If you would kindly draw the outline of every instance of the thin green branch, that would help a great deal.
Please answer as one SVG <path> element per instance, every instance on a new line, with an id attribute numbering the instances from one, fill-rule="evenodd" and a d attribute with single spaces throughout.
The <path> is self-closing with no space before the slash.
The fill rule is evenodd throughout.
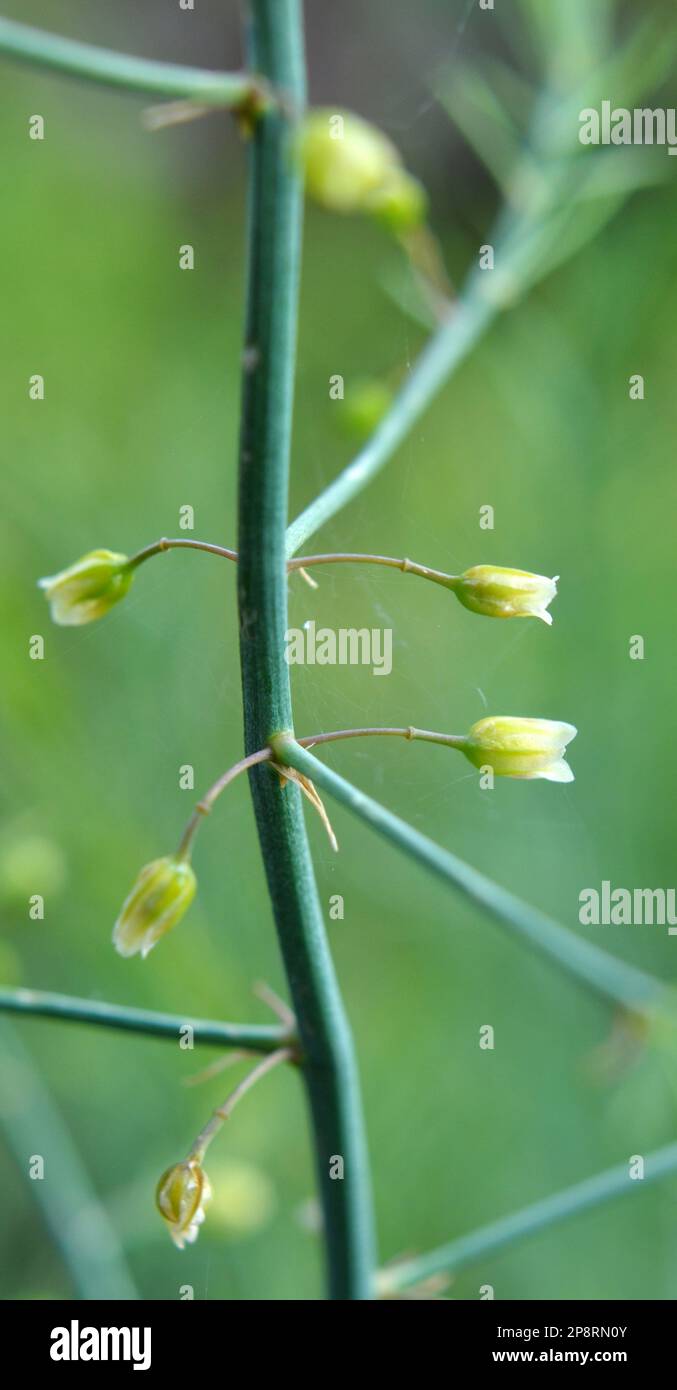
<path id="1" fill-rule="evenodd" d="M 179 1041 L 186 1027 L 191 1027 L 194 1042 L 221 1047 L 238 1048 L 258 1052 L 273 1052 L 291 1037 L 286 1029 L 273 1025 L 233 1024 L 156 1012 L 73 997 L 51 992 L 0 988 L 0 1011 L 100 1026 Z"/>
<path id="2" fill-rule="evenodd" d="M 312 779 L 315 784 L 328 792 L 380 834 L 422 864 L 425 868 L 464 895 L 578 980 L 588 985 L 605 999 L 635 1011 L 674 1007 L 668 987 L 639 969 L 607 954 L 498 885 L 449 851 L 438 845 L 328 768 L 287 734 L 272 740 L 276 761 L 288 764 Z"/>
<path id="3" fill-rule="evenodd" d="M 499 310 L 499 304 L 486 293 L 479 276 L 476 272 L 470 278 L 467 288 L 455 305 L 449 318 L 426 345 L 390 409 L 358 455 L 326 489 L 292 522 L 287 531 L 286 554 L 291 558 L 305 541 L 357 495 L 380 471 L 429 405 L 454 370 L 465 358 Z"/>
<path id="4" fill-rule="evenodd" d="M 251 66 L 292 100 L 259 120 L 250 146 L 249 257 L 240 460 L 238 590 L 246 752 L 250 754 L 266 746 L 273 731 L 292 726 L 289 669 L 284 658 L 284 635 L 287 625 L 287 585 L 285 539 L 298 301 L 302 198 L 299 174 L 291 157 L 290 109 L 301 110 L 306 92 L 300 0 L 250 0 L 249 15 Z M 369 1174 L 358 1080 L 352 1040 L 329 951 L 297 786 L 284 790 L 265 768 L 253 767 L 249 774 L 260 841 L 281 948 L 299 1026 L 327 1248 L 330 1298 L 367 1300 L 373 1293 L 374 1239 Z"/>
<path id="5" fill-rule="evenodd" d="M 224 73 L 140 58 L 111 51 L 36 29 L 18 22 L 0 18 L 0 53 L 69 75 L 111 86 L 141 93 L 183 98 L 201 105 L 246 109 L 266 101 L 270 89 L 256 77 L 246 73 Z"/>
<path id="6" fill-rule="evenodd" d="M 76 1295 L 83 1300 L 137 1300 L 138 1294 L 126 1265 L 116 1231 L 101 1200 L 93 1188 L 87 1170 L 57 1105 L 13 1026 L 8 1021 L 0 1020 L 0 1048 L 3 1066 L 3 1129 L 22 1176 L 29 1182 L 32 1197 L 38 1204 L 54 1241 L 68 1269 Z M 44 1163 L 44 1175 L 32 1181 L 29 1166 L 41 1157 Z M 5 1184 L 2 1197 L 6 1206 L 11 1196 Z"/>
<path id="7" fill-rule="evenodd" d="M 577 1215 L 612 1199 L 633 1192 L 639 1193 L 648 1185 L 677 1172 L 677 1142 L 647 1155 L 644 1161 L 644 1175 L 642 1179 L 630 1177 L 628 1162 L 620 1164 L 421 1256 L 381 1270 L 376 1278 L 378 1295 L 387 1297 L 442 1273 L 453 1273 L 514 1243 L 569 1217 Z"/>

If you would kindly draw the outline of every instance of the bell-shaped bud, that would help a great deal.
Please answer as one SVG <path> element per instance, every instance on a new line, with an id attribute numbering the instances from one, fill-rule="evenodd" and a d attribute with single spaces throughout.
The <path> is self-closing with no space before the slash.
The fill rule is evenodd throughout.
<path id="1" fill-rule="evenodd" d="M 158 940 L 182 918 L 194 898 L 197 884 L 193 868 L 187 860 L 170 857 L 164 857 L 151 862 L 142 869 L 123 905 L 113 931 L 113 942 L 118 952 L 126 957 L 139 953 L 145 958 Z"/>
<path id="2" fill-rule="evenodd" d="M 426 199 L 422 187 L 404 170 L 398 150 L 381 131 L 354 113 L 319 108 L 311 111 L 304 120 L 298 142 L 299 156 L 304 169 L 306 189 L 310 197 L 330 211 L 345 213 L 362 212 L 376 216 L 394 230 L 404 230 L 421 221 L 425 213 Z"/>
<path id="3" fill-rule="evenodd" d="M 60 625 L 82 625 L 99 619 L 124 597 L 132 581 L 133 575 L 126 556 L 102 548 L 88 553 L 73 565 L 55 575 L 38 580 L 39 586 L 44 590 L 54 622 Z"/>
<path id="4" fill-rule="evenodd" d="M 553 619 L 546 609 L 557 594 L 557 577 L 551 578 L 515 569 L 498 567 L 490 565 L 478 565 L 469 569 L 454 579 L 451 586 L 462 604 L 471 611 L 492 617 L 506 618 L 519 617 L 536 617 L 551 625 Z"/>
<path id="5" fill-rule="evenodd" d="M 459 745 L 472 763 L 479 768 L 489 766 L 496 775 L 525 779 L 541 778 L 558 782 L 574 781 L 574 774 L 565 759 L 565 748 L 578 732 L 574 726 L 564 722 L 541 719 L 501 716 L 484 718 L 473 725 L 464 741 Z"/>
<path id="6" fill-rule="evenodd" d="M 193 1157 L 171 1167 L 161 1177 L 156 1190 L 156 1205 L 166 1224 L 174 1244 L 180 1249 L 196 1240 L 200 1226 L 205 1218 L 204 1208 L 211 1196 L 211 1188 L 208 1179 L 197 1158 Z"/>

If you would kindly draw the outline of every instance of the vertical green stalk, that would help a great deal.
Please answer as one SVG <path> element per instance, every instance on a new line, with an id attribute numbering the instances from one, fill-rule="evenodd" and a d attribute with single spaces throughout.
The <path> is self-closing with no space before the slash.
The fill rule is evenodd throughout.
<path id="1" fill-rule="evenodd" d="M 287 583 L 285 545 L 303 192 L 290 155 L 291 115 L 270 111 L 258 121 L 251 146 L 248 245 L 249 259 L 240 460 L 238 594 L 246 752 L 263 747 L 274 732 L 292 728 L 291 695 L 284 640 L 287 623 Z M 358 1079 L 351 1036 L 329 952 L 298 791 L 290 784 L 283 791 L 268 767 L 252 769 L 250 777 L 258 831 L 278 933 L 301 1038 L 329 1265 L 329 1297 L 337 1299 L 367 1299 L 373 1292 L 374 1246 L 370 1183 Z M 305 93 L 302 17 L 298 0 L 251 0 L 249 11 L 248 65 L 287 94 L 289 109 L 302 109 Z M 332 1160 L 343 1159 L 343 1178 L 331 1176 Z"/>

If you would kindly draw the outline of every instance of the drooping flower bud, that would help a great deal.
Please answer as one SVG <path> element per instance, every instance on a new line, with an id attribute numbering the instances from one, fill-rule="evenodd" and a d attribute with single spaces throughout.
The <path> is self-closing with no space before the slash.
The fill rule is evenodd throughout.
<path id="1" fill-rule="evenodd" d="M 113 931 L 113 943 L 120 954 L 126 957 L 139 953 L 145 958 L 161 936 L 174 927 L 183 916 L 193 900 L 197 885 L 195 874 L 189 862 L 171 857 L 164 857 L 151 862 L 142 869 L 123 905 Z"/>
<path id="2" fill-rule="evenodd" d="M 576 735 L 577 731 L 574 725 L 560 721 L 504 716 L 482 718 L 472 726 L 467 737 L 459 746 L 473 764 L 480 768 L 487 766 L 497 775 L 525 779 L 541 778 L 557 782 L 569 782 L 574 780 L 574 774 L 565 759 L 566 746 Z"/>
<path id="3" fill-rule="evenodd" d="M 308 114 L 302 125 L 298 146 L 309 196 L 329 210 L 340 213 L 371 212 L 396 231 L 410 227 L 421 221 L 425 212 L 425 194 L 420 185 L 404 170 L 398 150 L 382 132 L 360 117 L 349 112 L 318 108 Z"/>
<path id="4" fill-rule="evenodd" d="M 54 575 L 38 580 L 39 585 L 45 592 L 53 621 L 60 625 L 82 625 L 101 618 L 124 597 L 132 581 L 132 570 L 127 568 L 128 558 L 103 548 L 88 553 L 73 565 Z"/>
<path id="5" fill-rule="evenodd" d="M 452 586 L 461 603 L 471 611 L 492 617 L 506 618 L 519 617 L 538 617 L 551 626 L 552 618 L 546 609 L 557 594 L 557 577 L 551 578 L 515 569 L 498 567 L 490 565 L 478 565 L 467 570 L 455 580 Z"/>
<path id="6" fill-rule="evenodd" d="M 212 1196 L 209 1181 L 197 1158 L 190 1158 L 169 1168 L 161 1177 L 156 1190 L 156 1205 L 166 1224 L 174 1244 L 181 1250 L 186 1243 L 192 1243 L 196 1240 L 200 1226 L 205 1218 L 204 1206 Z"/>

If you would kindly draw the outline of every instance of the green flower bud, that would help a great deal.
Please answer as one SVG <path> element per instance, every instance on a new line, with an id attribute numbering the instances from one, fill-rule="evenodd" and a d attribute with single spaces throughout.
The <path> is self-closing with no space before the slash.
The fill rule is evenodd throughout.
<path id="1" fill-rule="evenodd" d="M 538 617 L 551 626 L 553 617 L 546 610 L 557 593 L 557 576 L 552 579 L 520 570 L 479 564 L 467 570 L 455 580 L 452 586 L 461 603 L 471 611 L 493 617 L 505 618 L 518 617 Z"/>
<path id="2" fill-rule="evenodd" d="M 101 548 L 88 553 L 73 565 L 57 574 L 38 580 L 39 585 L 45 592 L 50 608 L 52 620 L 59 625 L 82 625 L 102 617 L 125 596 L 132 581 L 132 571 L 126 568 L 128 561 L 127 557 Z"/>
<path id="3" fill-rule="evenodd" d="M 171 857 L 164 857 L 151 862 L 142 869 L 130 893 L 125 900 L 113 931 L 113 943 L 120 954 L 126 957 L 139 953 L 145 958 L 161 936 L 174 927 L 186 912 L 194 897 L 197 885 L 196 877 L 189 862 Z"/>
<path id="4" fill-rule="evenodd" d="M 346 430 L 352 436 L 360 440 L 367 439 L 375 429 L 392 404 L 393 392 L 385 382 L 374 379 L 361 381 L 346 387 L 344 400 L 340 418 Z"/>
<path id="5" fill-rule="evenodd" d="M 393 231 L 405 230 L 419 223 L 425 215 L 426 199 L 423 187 L 404 170 L 398 150 L 382 132 L 360 117 L 348 112 L 334 112 L 329 109 L 315 109 L 308 114 L 303 123 L 298 143 L 299 156 L 305 172 L 306 189 L 310 197 L 330 211 L 345 213 L 362 212 L 375 215 Z"/>
<path id="6" fill-rule="evenodd" d="M 211 1189 L 209 1181 L 197 1158 L 190 1158 L 169 1168 L 160 1179 L 156 1191 L 156 1205 L 168 1228 L 170 1236 L 179 1249 L 183 1249 L 186 1243 L 192 1243 L 196 1240 L 200 1225 L 205 1219 L 204 1207 L 211 1197 Z"/>
<path id="7" fill-rule="evenodd" d="M 303 122 L 299 145 L 308 195 L 331 211 L 347 213 L 364 210 L 368 198 L 387 181 L 392 171 L 399 163 L 398 152 L 385 135 L 360 117 L 347 112 L 335 113 L 328 109 L 317 109 L 310 112 Z"/>
<path id="8" fill-rule="evenodd" d="M 577 729 L 569 723 L 540 719 L 500 716 L 483 718 L 472 726 L 466 739 L 459 746 L 472 763 L 479 768 L 489 766 L 496 775 L 525 779 L 541 778 L 558 782 L 574 781 L 574 775 L 564 756 L 567 744 L 576 736 Z"/>
<path id="9" fill-rule="evenodd" d="M 379 222 L 395 233 L 404 232 L 421 225 L 425 220 L 428 207 L 427 194 L 422 184 L 403 169 L 397 167 L 391 173 L 387 181 L 372 194 L 368 202 L 368 208 Z"/>

